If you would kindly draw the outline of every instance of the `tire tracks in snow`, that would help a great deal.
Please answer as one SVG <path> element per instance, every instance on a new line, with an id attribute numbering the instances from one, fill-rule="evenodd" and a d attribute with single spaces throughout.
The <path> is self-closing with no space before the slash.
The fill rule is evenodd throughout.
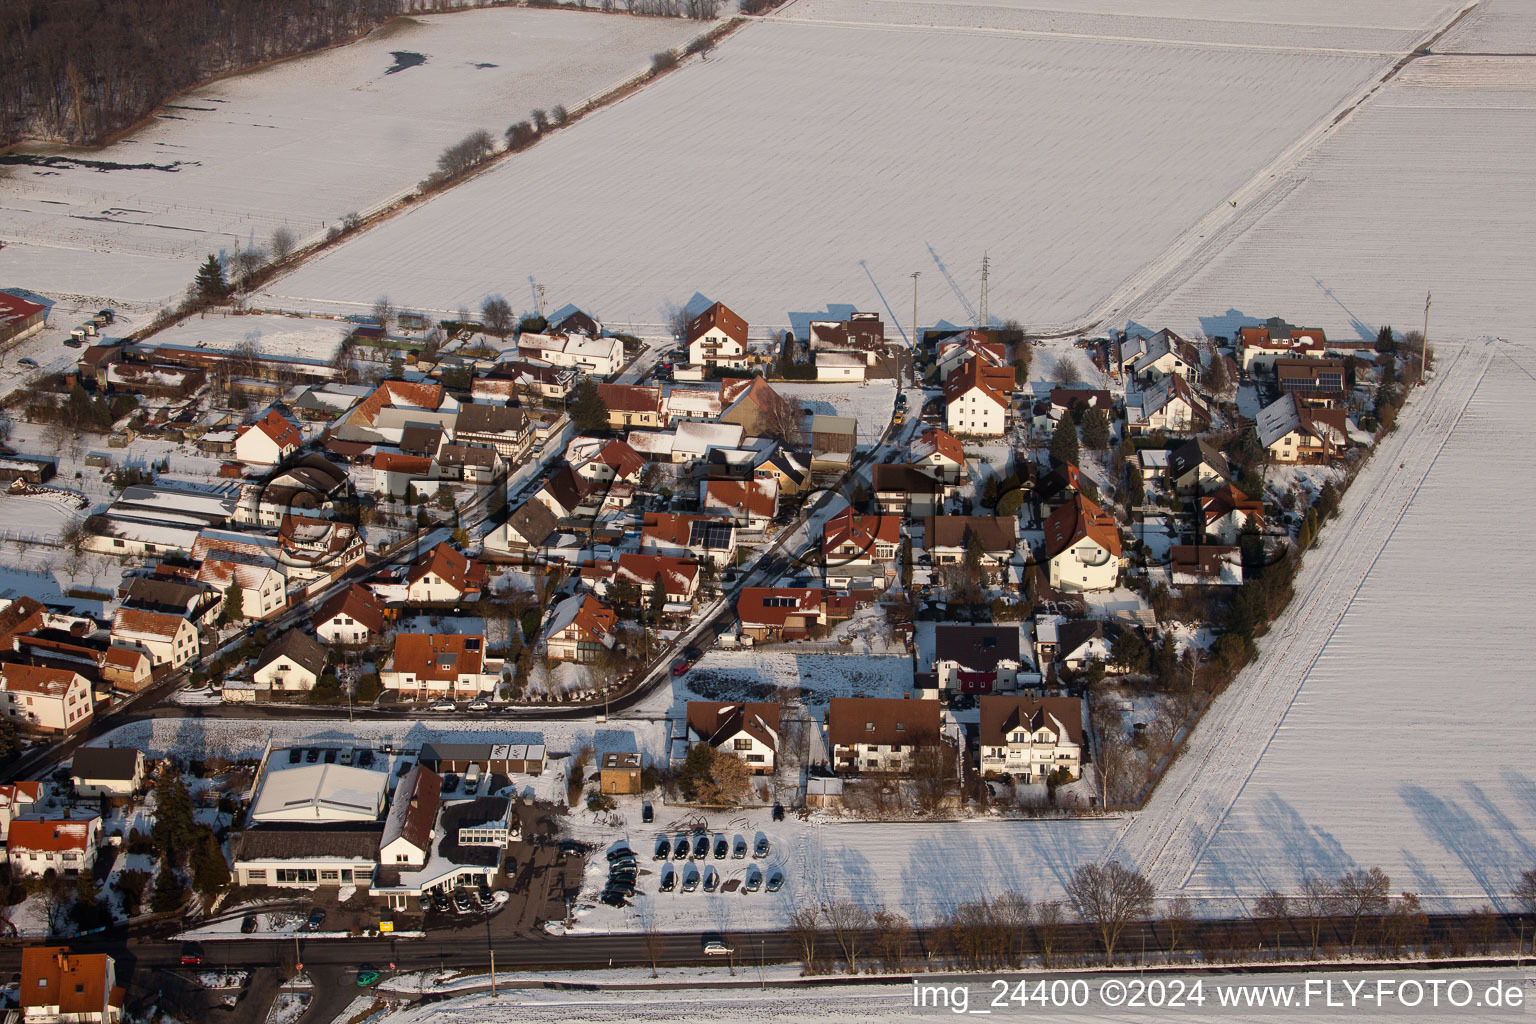
<path id="1" fill-rule="evenodd" d="M 1162 894 L 1184 887 L 1258 766 L 1305 681 L 1412 502 L 1487 371 L 1496 350 L 1487 343 L 1459 347 L 1405 411 L 1407 422 L 1383 442 L 1344 497 L 1338 519 L 1324 532 L 1296 579 L 1292 599 L 1273 626 L 1257 657 L 1209 707 L 1180 757 L 1170 766 L 1146 808 L 1133 817 L 1104 858 L 1129 860 L 1149 876 Z"/>

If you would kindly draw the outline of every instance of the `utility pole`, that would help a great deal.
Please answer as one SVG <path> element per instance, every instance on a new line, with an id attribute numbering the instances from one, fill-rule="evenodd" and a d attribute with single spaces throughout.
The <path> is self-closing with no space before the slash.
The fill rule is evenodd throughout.
<path id="1" fill-rule="evenodd" d="M 1431 293 L 1427 290 L 1424 311 L 1424 320 L 1417 377 L 1417 383 L 1422 385 L 1424 364 L 1427 355 L 1428 339 L 1428 322 L 1431 303 Z"/>
<path id="2" fill-rule="evenodd" d="M 918 281 L 921 271 L 911 273 L 913 284 L 913 303 L 912 336 L 911 346 L 915 357 L 919 339 L 917 315 L 918 303 Z"/>
<path id="3" fill-rule="evenodd" d="M 496 975 L 494 947 L 489 950 L 490 956 L 490 970 L 491 992 L 492 997 L 495 998 L 496 994 Z"/>
<path id="4" fill-rule="evenodd" d="M 987 330 L 990 326 L 988 309 L 989 271 L 989 256 L 984 252 L 982 264 L 981 287 L 977 326 L 979 330 Z"/>

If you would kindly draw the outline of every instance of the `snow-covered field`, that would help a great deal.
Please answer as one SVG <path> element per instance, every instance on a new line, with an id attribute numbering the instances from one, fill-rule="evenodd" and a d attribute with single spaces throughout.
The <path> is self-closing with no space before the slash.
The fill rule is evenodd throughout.
<path id="1" fill-rule="evenodd" d="M 1207 215 L 1225 217 L 1228 199 L 1386 71 L 1399 51 L 1450 12 L 1445 3 L 1366 4 L 1351 10 L 1349 23 L 1370 28 L 1366 49 L 1313 49 L 1318 26 L 1338 23 L 1323 4 L 1309 4 L 1284 24 L 1263 21 L 1258 4 L 1242 5 L 1262 45 L 1233 45 L 1224 8 L 1211 5 L 1179 32 L 1197 41 L 1148 41 L 1127 8 L 1062 18 L 1062 29 L 1031 15 L 1031 29 L 1012 25 L 1010 8 L 822 0 L 804 16 L 799 6 L 739 30 L 713 53 L 512 161 L 368 233 L 271 285 L 263 302 L 290 308 L 362 308 L 382 292 L 412 307 L 451 310 L 532 277 L 560 301 L 580 301 L 616 324 L 658 324 L 664 301 L 688 302 L 697 292 L 726 302 L 755 325 L 787 326 L 803 311 L 842 302 L 881 312 L 903 331 L 909 326 L 912 272 L 919 271 L 920 320 L 972 322 L 983 250 L 992 255 L 991 312 L 1037 327 L 1079 318 Z M 922 9 L 943 24 L 891 25 Z M 615 175 L 616 154 L 644 173 Z"/>
<path id="2" fill-rule="evenodd" d="M 98 152 L 29 146 L 32 152 L 89 161 L 65 166 L 16 168 L 0 189 L 0 281 L 50 293 L 86 294 L 159 304 L 186 286 L 204 255 L 266 242 L 277 225 L 286 224 L 302 239 L 319 235 L 349 212 L 364 212 L 406 192 L 430 172 L 444 147 L 481 128 L 499 138 L 509 124 L 559 104 L 575 111 L 586 99 L 646 68 L 654 52 L 681 44 L 702 30 L 697 21 L 520 9 L 470 11 L 397 20 L 357 43 L 219 81 L 172 100 L 149 126 Z M 89 162 L 148 167 L 101 170 Z"/>
<path id="3" fill-rule="evenodd" d="M 297 357 L 329 361 L 352 326 L 341 321 L 323 318 L 306 318 L 269 314 L 230 315 L 217 311 L 210 311 L 182 321 L 154 335 L 153 344 L 188 346 L 228 351 L 251 341 L 262 356 Z"/>
<path id="4" fill-rule="evenodd" d="M 1432 56 L 1415 61 L 1295 168 L 1279 177 L 1187 262 L 1128 307 L 1128 319 L 1196 334 L 1231 335 L 1236 325 L 1278 315 L 1345 337 L 1373 336 L 1383 322 L 1404 330 L 1421 328 L 1426 292 L 1433 292 L 1430 337 L 1513 336 L 1531 322 L 1530 269 L 1536 257 L 1536 120 L 1536 58 Z M 1486 27 L 1494 37 L 1471 42 L 1501 50 L 1524 44 L 1500 41 L 1493 25 L 1532 32 L 1531 5 L 1519 5 L 1526 17 L 1469 19 L 1460 28 Z"/>

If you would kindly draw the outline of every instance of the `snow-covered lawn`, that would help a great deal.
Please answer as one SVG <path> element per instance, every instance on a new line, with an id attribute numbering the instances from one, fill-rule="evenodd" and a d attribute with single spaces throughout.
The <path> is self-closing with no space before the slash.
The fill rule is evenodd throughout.
<path id="1" fill-rule="evenodd" d="M 775 382 L 771 387 L 787 400 L 796 402 L 808 415 L 829 415 L 853 417 L 858 422 L 857 438 L 858 444 L 871 445 L 877 441 L 891 419 L 896 393 L 896 381 L 887 379 L 853 383 L 807 383 Z"/>
<path id="2" fill-rule="evenodd" d="M 261 356 L 302 357 L 329 362 L 353 325 L 326 318 L 305 318 L 268 314 L 231 315 L 220 311 L 211 311 L 187 319 L 154 335 L 152 343 L 230 351 L 250 341 Z"/>
<path id="3" fill-rule="evenodd" d="M 28 147 L 34 152 L 80 158 L 85 165 L 16 168 L 0 188 L 0 279 L 51 293 L 73 293 L 161 303 L 182 290 L 205 254 L 267 242 L 274 228 L 286 223 L 301 240 L 318 236 L 349 212 L 367 211 L 408 190 L 433 170 L 441 150 L 475 130 L 485 129 L 498 139 L 510 123 L 559 104 L 573 111 L 590 97 L 646 68 L 653 52 L 678 45 L 704 30 L 697 21 L 508 8 L 399 19 L 360 42 L 212 83 L 171 101 L 149 126 L 100 151 L 76 152 L 54 147 Z M 90 162 L 148 167 L 101 170 Z"/>
<path id="4" fill-rule="evenodd" d="M 1141 19 L 1112 16 L 1065 30 L 986 24 L 890 25 L 881 12 L 911 6 L 828 0 L 808 19 L 797 8 L 744 27 L 699 61 L 510 161 L 270 284 L 264 303 L 285 308 L 364 308 L 381 292 L 408 306 L 448 311 L 533 277 L 558 301 L 580 300 L 616 324 L 659 325 L 666 300 L 684 304 L 697 293 L 726 302 L 752 324 L 782 327 L 837 302 L 882 312 L 894 337 L 908 330 L 914 270 L 922 322 L 973 323 L 983 250 L 992 256 L 991 312 L 1036 326 L 1074 322 L 1214 209 L 1220 217 L 1230 197 L 1379 75 L 1449 8 L 1436 0 L 1366 4 L 1348 20 L 1390 30 L 1345 34 L 1364 49 L 1316 49 L 1320 26 L 1339 20 L 1317 3 L 1278 25 L 1247 9 L 1263 45 L 1232 45 L 1225 8 L 1206 4 L 1174 43 L 1137 38 Z M 731 126 L 711 135 L 706 157 L 699 153 L 700 125 Z M 646 173 L 615 176 L 614 160 L 623 158 Z M 952 5 L 930 5 L 944 21 Z"/>

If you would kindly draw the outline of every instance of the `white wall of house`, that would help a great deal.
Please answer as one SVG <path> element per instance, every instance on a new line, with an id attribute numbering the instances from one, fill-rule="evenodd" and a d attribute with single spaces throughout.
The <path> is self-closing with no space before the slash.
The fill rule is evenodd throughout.
<path id="1" fill-rule="evenodd" d="M 689 344 L 690 363 L 701 366 L 722 366 L 738 368 L 745 368 L 747 364 L 745 348 L 718 327 L 714 327 Z"/>
<path id="2" fill-rule="evenodd" d="M 455 586 L 434 573 L 428 573 L 407 587 L 407 600 L 418 602 L 434 602 L 457 601 L 463 593 Z"/>
<path id="3" fill-rule="evenodd" d="M 386 867 L 396 867 L 419 868 L 423 866 L 428 858 L 430 852 L 417 846 L 404 836 L 400 836 L 380 848 L 379 865 Z M 433 834 L 434 838 L 436 834 L 435 828 Z"/>
<path id="4" fill-rule="evenodd" d="M 904 773 L 908 768 L 915 748 L 909 744 L 900 745 L 899 751 L 888 745 L 858 743 L 851 746 L 841 745 L 834 748 L 834 763 L 841 768 L 844 764 L 844 759 L 850 753 L 855 754 L 855 761 L 846 770 L 856 770 L 860 772 L 891 773 Z"/>
<path id="5" fill-rule="evenodd" d="M 313 672 L 295 662 L 286 655 L 282 655 L 253 673 L 253 681 L 262 686 L 281 691 L 310 691 L 314 686 L 318 678 Z"/>
<path id="6" fill-rule="evenodd" d="M 64 693 L 58 695 L 37 693 L 23 690 L 12 691 L 0 690 L 0 708 L 11 721 L 31 728 L 58 731 L 71 730 L 80 726 L 90 719 L 93 713 L 93 701 L 90 684 L 84 677 L 75 673 Z"/>
<path id="7" fill-rule="evenodd" d="M 375 865 L 374 861 L 361 859 L 316 857 L 312 858 L 236 860 L 233 873 L 240 885 L 261 885 L 285 888 L 315 889 L 323 885 L 331 886 L 352 885 L 356 882 L 366 882 L 371 879 Z"/>
<path id="8" fill-rule="evenodd" d="M 197 632 L 190 622 L 182 619 L 175 636 L 171 638 L 136 634 L 114 633 L 111 640 L 114 645 L 140 650 L 149 656 L 153 667 L 168 664 L 174 668 L 179 667 L 195 656 L 198 650 Z"/>
<path id="9" fill-rule="evenodd" d="M 755 774 L 771 774 L 775 768 L 775 752 L 773 748 L 745 731 L 721 741 L 717 749 L 731 754 L 745 761 Z"/>
<path id="10" fill-rule="evenodd" d="M 1032 782 L 1042 782 L 1057 768 L 1066 768 L 1074 780 L 1081 775 L 1081 751 L 1078 745 L 1056 735 L 1053 730 L 1044 726 L 1032 733 L 1021 729 L 1010 734 L 1003 746 L 983 746 L 981 753 L 981 771 L 1003 773 Z"/>
<path id="11" fill-rule="evenodd" d="M 372 636 L 368 627 L 344 613 L 339 613 L 328 620 L 317 624 L 315 628 L 317 636 L 322 640 L 329 643 L 358 644 L 368 642 Z"/>
<path id="12" fill-rule="evenodd" d="M 1115 589 L 1118 581 L 1119 559 L 1095 541 L 1085 538 L 1049 560 L 1049 583 L 1052 588 L 1069 591 L 1089 591 Z"/>
<path id="13" fill-rule="evenodd" d="M 1007 408 L 996 402 L 980 388 L 974 388 L 946 405 L 946 428 L 951 434 L 962 435 L 1000 436 L 1005 432 Z"/>
<path id="14" fill-rule="evenodd" d="M 258 427 L 254 427 L 241 434 L 235 441 L 234 450 L 237 459 L 248 464 L 274 465 L 282 460 L 287 453 L 263 430 Z"/>

